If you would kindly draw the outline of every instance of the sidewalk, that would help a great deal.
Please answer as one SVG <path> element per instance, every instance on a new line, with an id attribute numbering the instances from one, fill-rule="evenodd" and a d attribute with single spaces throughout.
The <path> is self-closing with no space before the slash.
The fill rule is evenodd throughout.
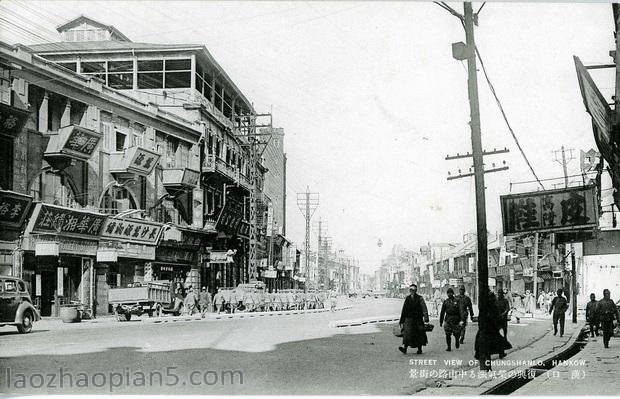
<path id="1" fill-rule="evenodd" d="M 620 378 L 618 372 L 620 368 L 620 338 L 611 338 L 609 350 L 603 347 L 602 336 L 590 338 L 584 349 L 570 359 L 569 363 L 556 366 L 553 370 L 558 373 L 543 374 L 513 393 L 521 396 L 539 395 L 543 392 L 548 395 L 612 395 L 616 396 L 620 395 Z"/>
<path id="2" fill-rule="evenodd" d="M 439 387 L 428 388 L 418 393 L 422 395 L 443 396 L 463 395 L 468 396 L 479 395 L 506 381 L 507 377 L 521 373 L 526 373 L 533 363 L 542 362 L 569 348 L 577 339 L 584 325 L 584 321 L 573 324 L 568 322 L 565 327 L 565 333 L 563 337 L 553 335 L 552 329 L 543 337 L 527 346 L 514 348 L 506 352 L 508 356 L 500 361 L 495 355 L 492 359 L 492 371 L 489 376 L 479 372 L 479 366 L 477 365 L 467 370 L 468 375 L 463 378 L 448 379 L 438 383 Z M 537 383 L 536 379 L 523 386 L 522 390 L 529 385 Z M 540 395 L 542 391 L 534 389 L 535 395 Z M 565 390 L 560 392 L 568 392 L 567 387 Z"/>
<path id="3" fill-rule="evenodd" d="M 299 310 L 287 310 L 267 312 L 238 312 L 229 314 L 227 313 L 207 313 L 203 319 L 200 314 L 180 316 L 174 316 L 148 317 L 147 315 L 137 316 L 132 316 L 131 321 L 119 321 L 115 315 L 110 315 L 100 316 L 94 319 L 85 319 L 77 323 L 63 323 L 60 318 L 52 318 L 46 317 L 34 324 L 34 330 L 53 330 L 75 328 L 96 328 L 106 326 L 119 326 L 130 323 L 142 323 L 147 324 L 196 321 L 208 321 L 213 322 L 217 321 L 254 318 L 319 313 L 330 312 L 329 308 L 325 309 Z M 339 298 L 336 311 L 340 311 L 352 308 L 354 305 L 347 299 Z"/>

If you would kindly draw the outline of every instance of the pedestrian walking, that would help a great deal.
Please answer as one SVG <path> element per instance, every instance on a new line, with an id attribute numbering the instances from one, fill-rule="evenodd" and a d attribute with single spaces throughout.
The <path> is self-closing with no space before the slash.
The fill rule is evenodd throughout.
<path id="1" fill-rule="evenodd" d="M 460 303 L 460 305 L 463 309 L 465 316 L 461 329 L 460 342 L 463 345 L 465 337 L 467 322 L 467 315 L 470 315 L 472 322 L 474 317 L 473 306 L 471 299 L 465 294 L 466 290 L 462 284 L 459 289 L 459 294 L 457 297 Z"/>
<path id="2" fill-rule="evenodd" d="M 417 284 L 411 284 L 409 288 L 409 295 L 405 298 L 402 309 L 399 324 L 403 333 L 403 339 L 402 346 L 397 349 L 406 355 L 408 347 L 417 348 L 417 354 L 422 354 L 422 346 L 426 346 L 428 342 L 424 324 L 429 322 L 428 312 L 425 301 L 421 296 L 417 294 Z"/>
<path id="3" fill-rule="evenodd" d="M 497 296 L 496 305 L 499 315 L 498 325 L 499 329 L 503 331 L 503 335 L 507 340 L 507 325 L 510 318 L 509 314 L 511 307 L 507 298 L 505 298 L 503 290 L 499 290 Z"/>
<path id="4" fill-rule="evenodd" d="M 225 297 L 221 289 L 219 289 L 217 294 L 215 295 L 214 300 L 215 306 L 217 310 L 218 314 L 219 314 L 224 310 L 225 302 Z"/>
<path id="5" fill-rule="evenodd" d="M 201 317 L 204 318 L 206 313 L 211 312 L 211 295 L 207 289 L 203 285 L 199 294 L 199 308 L 201 313 Z"/>
<path id="6" fill-rule="evenodd" d="M 523 317 L 526 311 L 526 305 L 524 304 L 524 300 L 525 296 L 521 294 L 516 292 L 512 292 L 508 291 L 506 295 L 510 305 L 511 316 L 515 316 L 517 323 L 520 323 L 520 318 Z"/>
<path id="7" fill-rule="evenodd" d="M 184 299 L 184 307 L 183 314 L 193 315 L 196 310 L 196 307 L 198 303 L 198 298 L 191 285 L 188 286 L 187 294 Z"/>
<path id="8" fill-rule="evenodd" d="M 447 346 L 446 351 L 451 351 L 451 336 L 454 335 L 455 339 L 455 347 L 457 350 L 460 346 L 460 330 L 462 323 L 466 316 L 459 303 L 458 299 L 454 297 L 454 292 L 452 288 L 448 288 L 447 293 L 447 297 L 444 301 L 441 309 L 439 323 L 441 328 L 443 324 Z"/>
<path id="9" fill-rule="evenodd" d="M 489 290 L 488 304 L 487 309 L 483 312 L 479 312 L 479 324 L 482 319 L 489 328 L 479 328 L 475 338 L 474 353 L 474 358 L 479 360 L 484 366 L 486 370 L 490 370 L 490 359 L 493 354 L 499 354 L 500 359 L 506 356 L 505 351 L 513 347 L 506 338 L 499 333 L 501 317 L 497 305 L 497 300 L 493 292 Z"/>
<path id="10" fill-rule="evenodd" d="M 558 329 L 558 321 L 560 325 L 560 337 L 562 337 L 564 333 L 565 319 L 565 314 L 568 309 L 568 302 L 566 298 L 562 295 L 563 291 L 562 289 L 557 289 L 557 296 L 552 300 L 551 305 L 549 311 L 550 315 L 552 312 L 554 331 L 554 335 L 557 335 Z"/>
<path id="11" fill-rule="evenodd" d="M 546 293 L 545 295 L 544 291 L 541 291 L 539 295 L 537 300 L 538 306 L 540 310 L 545 310 L 546 300 Z"/>
<path id="12" fill-rule="evenodd" d="M 181 283 L 180 282 L 176 282 L 174 290 L 174 301 L 173 314 L 176 315 L 180 313 L 184 302 L 184 291 L 185 291 Z"/>
<path id="13" fill-rule="evenodd" d="M 599 324 L 600 324 L 598 315 L 597 308 L 598 301 L 596 301 L 595 294 L 591 292 L 590 296 L 590 300 L 587 304 L 586 309 L 586 320 L 589 325 L 590 333 L 590 337 L 599 336 Z"/>
<path id="14" fill-rule="evenodd" d="M 598 316 L 602 326 L 604 347 L 609 349 L 609 342 L 614 332 L 614 319 L 620 324 L 620 313 L 614 302 L 610 297 L 610 292 L 608 289 L 604 289 L 602 299 L 598 301 L 597 308 Z"/>
<path id="15" fill-rule="evenodd" d="M 337 298 L 335 291 L 330 294 L 330 310 L 331 312 L 335 312 L 336 308 Z"/>
<path id="16" fill-rule="evenodd" d="M 533 314 L 535 306 L 534 298 L 532 294 L 529 290 L 526 290 L 525 296 L 524 299 L 524 309 L 525 313 Z"/>

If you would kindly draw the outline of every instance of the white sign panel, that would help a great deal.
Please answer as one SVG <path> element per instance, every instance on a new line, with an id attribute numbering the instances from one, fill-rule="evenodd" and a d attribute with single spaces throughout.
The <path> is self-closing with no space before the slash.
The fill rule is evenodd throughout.
<path id="1" fill-rule="evenodd" d="M 35 277 L 35 296 L 41 296 L 41 274 L 36 274 Z"/>
<path id="2" fill-rule="evenodd" d="M 64 268 L 60 267 L 58 268 L 57 269 L 57 295 L 59 296 L 63 296 L 64 288 Z"/>

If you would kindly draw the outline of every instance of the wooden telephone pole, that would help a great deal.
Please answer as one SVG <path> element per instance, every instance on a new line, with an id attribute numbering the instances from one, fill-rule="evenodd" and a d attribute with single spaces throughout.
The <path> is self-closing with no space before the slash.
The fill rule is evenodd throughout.
<path id="1" fill-rule="evenodd" d="M 493 334 L 489 318 L 488 253 L 485 189 L 484 173 L 495 172 L 508 169 L 507 165 L 496 168 L 493 163 L 493 169 L 484 171 L 483 156 L 508 152 L 507 149 L 486 152 L 482 150 L 480 114 L 479 109 L 476 57 L 476 48 L 474 36 L 474 25 L 477 20 L 477 14 L 473 13 L 471 2 L 464 2 L 464 15 L 459 14 L 444 3 L 439 4 L 443 7 L 447 6 L 449 11 L 460 19 L 465 29 L 466 43 L 456 43 L 452 44 L 453 57 L 459 60 L 467 60 L 468 70 L 468 94 L 470 106 L 470 119 L 472 154 L 447 156 L 446 160 L 473 157 L 473 173 L 463 174 L 459 172 L 459 176 L 449 176 L 448 180 L 474 175 L 475 183 L 476 213 L 477 228 L 478 282 L 479 331 L 481 344 L 478 349 L 480 370 L 491 370 L 489 354 L 484 343 L 489 342 Z"/>

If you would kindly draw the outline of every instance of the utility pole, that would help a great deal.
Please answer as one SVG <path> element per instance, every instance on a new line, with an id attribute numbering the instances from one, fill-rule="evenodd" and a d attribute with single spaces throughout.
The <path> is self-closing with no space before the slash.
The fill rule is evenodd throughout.
<path id="1" fill-rule="evenodd" d="M 318 287 L 321 282 L 325 283 L 324 279 L 321 281 L 321 275 L 322 277 L 321 270 L 325 269 L 325 264 L 321 260 L 322 255 L 324 254 L 324 242 L 323 238 L 327 230 L 327 222 L 322 220 L 320 217 L 317 223 L 316 221 L 316 227 L 318 235 L 317 258 L 317 263 L 316 261 L 317 269 L 317 274 L 315 277 L 315 282 Z"/>
<path id="2" fill-rule="evenodd" d="M 571 263 L 571 281 L 570 286 L 572 306 L 572 323 L 577 323 L 577 304 L 576 269 L 576 263 L 575 256 L 574 245 L 571 241 L 570 245 Z M 575 159 L 573 155 L 573 149 L 567 149 L 563 146 L 561 146 L 561 162 L 558 158 L 558 150 L 554 151 L 555 157 L 555 161 L 561 164 L 563 168 L 565 188 L 568 188 L 569 182 L 568 180 L 567 165 L 571 160 Z M 566 155 L 566 151 L 570 151 L 570 157 L 567 159 Z"/>
<path id="3" fill-rule="evenodd" d="M 446 160 L 465 158 L 473 157 L 473 173 L 462 174 L 459 169 L 459 176 L 449 176 L 448 180 L 474 175 L 475 187 L 477 233 L 478 282 L 479 326 L 480 342 L 489 342 L 493 334 L 491 325 L 488 317 L 489 301 L 488 272 L 488 251 L 484 172 L 495 172 L 508 169 L 507 165 L 496 168 L 492 163 L 493 168 L 485 171 L 482 156 L 508 152 L 507 149 L 483 152 L 481 140 L 481 129 L 478 94 L 476 56 L 476 48 L 474 36 L 474 23 L 477 23 L 477 14 L 473 13 L 471 2 L 464 2 L 464 15 L 459 14 L 444 3 L 440 4 L 461 20 L 465 29 L 466 43 L 454 43 L 452 47 L 453 57 L 459 60 L 467 60 L 468 78 L 468 94 L 470 106 L 470 119 L 472 154 L 447 156 Z M 490 355 L 483 344 L 478 348 L 480 366 L 480 370 L 491 370 L 490 361 Z"/>
<path id="4" fill-rule="evenodd" d="M 257 277 L 257 221 L 259 189 L 259 174 L 257 165 L 265 149 L 271 140 L 272 114 L 258 114 L 253 111 L 247 114 L 242 114 L 236 115 L 235 135 L 243 142 L 242 147 L 248 148 L 249 156 L 249 181 L 251 185 L 249 199 L 249 223 L 250 229 L 249 233 L 248 258 L 248 275 L 244 280 L 248 282 L 256 281 Z M 256 119 L 269 117 L 269 121 L 264 124 L 258 124 Z M 257 132 L 258 128 L 268 128 L 267 132 Z"/>
<path id="5" fill-rule="evenodd" d="M 319 192 L 310 192 L 308 185 L 304 193 L 297 193 L 297 204 L 301 212 L 305 219 L 306 224 L 305 229 L 305 270 L 304 274 L 306 278 L 306 285 L 305 283 L 306 290 L 309 280 L 309 262 L 310 240 L 310 221 L 319 204 Z"/>

